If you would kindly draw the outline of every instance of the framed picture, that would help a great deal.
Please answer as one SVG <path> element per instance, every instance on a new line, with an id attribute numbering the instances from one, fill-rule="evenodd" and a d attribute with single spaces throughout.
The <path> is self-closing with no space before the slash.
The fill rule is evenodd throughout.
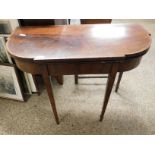
<path id="1" fill-rule="evenodd" d="M 0 34 L 4 35 L 12 33 L 11 32 L 11 24 L 9 20 L 3 20 L 5 19 L 2 20 L 1 18 L 0 23 Z"/>
<path id="2" fill-rule="evenodd" d="M 6 45 L 4 37 L 0 37 L 0 62 L 3 63 L 12 63 L 11 57 L 9 55 L 6 49 Z"/>
<path id="3" fill-rule="evenodd" d="M 0 63 L 0 97 L 13 99 L 16 100 L 24 101 L 23 95 L 21 89 L 19 81 L 16 70 L 15 66 L 11 64 L 4 64 Z"/>

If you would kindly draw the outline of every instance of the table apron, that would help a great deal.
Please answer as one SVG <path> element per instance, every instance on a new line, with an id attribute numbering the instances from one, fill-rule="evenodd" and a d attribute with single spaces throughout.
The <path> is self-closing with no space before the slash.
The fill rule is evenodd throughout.
<path id="1" fill-rule="evenodd" d="M 48 71 L 50 75 L 64 75 L 81 74 L 91 74 L 108 73 L 110 71 L 112 64 L 110 63 L 54 63 L 56 64 L 49 63 L 48 66 Z"/>
<path id="2" fill-rule="evenodd" d="M 28 73 L 35 74 L 43 74 L 45 70 L 47 70 L 46 64 L 40 64 L 32 62 L 22 60 L 16 59 L 15 60 L 16 64 L 20 70 L 21 70 Z"/>
<path id="3" fill-rule="evenodd" d="M 141 60 L 141 57 L 136 57 L 138 58 L 131 58 L 123 61 L 113 62 L 92 62 L 74 63 L 49 63 L 47 64 L 48 72 L 49 75 L 64 75 L 81 74 L 108 74 L 111 70 L 112 65 L 114 65 L 118 66 L 118 72 L 123 72 L 131 70 L 137 67 L 139 64 Z"/>
<path id="4" fill-rule="evenodd" d="M 137 67 L 139 64 L 141 60 L 141 57 L 136 57 L 138 58 L 132 58 L 121 61 L 102 62 L 78 62 L 80 63 L 74 62 L 61 62 L 57 63 L 49 62 L 39 63 L 31 61 L 32 62 L 15 59 L 15 61 L 19 69 L 23 70 L 22 71 L 34 74 L 44 74 L 45 69 L 47 71 L 49 75 L 64 75 L 83 74 L 106 74 L 110 72 L 111 70 L 112 65 L 117 65 L 118 67 L 118 72 L 121 72 L 128 71 Z"/>
<path id="5" fill-rule="evenodd" d="M 143 56 L 139 56 L 141 57 L 131 58 L 123 62 L 121 62 L 119 63 L 118 72 L 123 72 L 131 70 L 135 68 L 140 64 L 142 57 Z"/>

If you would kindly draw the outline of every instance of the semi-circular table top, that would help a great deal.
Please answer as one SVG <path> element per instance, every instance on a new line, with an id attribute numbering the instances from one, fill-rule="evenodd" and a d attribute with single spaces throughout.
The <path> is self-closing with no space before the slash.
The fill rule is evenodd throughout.
<path id="1" fill-rule="evenodd" d="M 127 57 L 133 57 L 144 54 L 149 48 L 151 44 L 151 36 L 141 25 L 135 24 L 93 24 L 91 25 L 71 25 L 57 26 L 35 27 L 20 27 L 15 30 L 11 35 L 8 40 L 7 44 L 7 48 L 12 57 L 19 59 L 24 59 L 36 61 L 44 61 L 49 60 L 52 62 L 58 61 L 81 60 L 102 60 L 123 59 Z"/>

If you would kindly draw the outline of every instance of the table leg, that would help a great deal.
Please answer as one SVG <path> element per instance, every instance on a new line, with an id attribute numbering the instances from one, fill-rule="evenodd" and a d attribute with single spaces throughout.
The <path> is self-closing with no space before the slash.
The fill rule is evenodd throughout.
<path id="1" fill-rule="evenodd" d="M 50 101 L 54 115 L 56 123 L 59 124 L 59 120 L 57 112 L 54 98 L 51 84 L 50 79 L 50 78 L 47 73 L 44 73 L 43 76 L 44 81 L 46 88 Z"/>
<path id="2" fill-rule="evenodd" d="M 58 75 L 60 76 L 56 76 L 56 78 L 57 82 L 61 85 L 63 85 L 63 75 Z"/>
<path id="3" fill-rule="evenodd" d="M 118 80 L 116 86 L 115 92 L 117 92 L 119 87 L 120 83 L 123 73 L 124 72 L 120 72 L 119 75 Z"/>
<path id="4" fill-rule="evenodd" d="M 100 121 L 104 120 L 103 119 L 104 114 L 109 100 L 112 89 L 115 79 L 117 72 L 117 65 L 113 65 L 111 71 L 108 76 L 108 82 L 107 80 L 106 90 L 105 94 L 104 101 L 101 114 L 100 117 Z"/>
<path id="5" fill-rule="evenodd" d="M 75 84 L 78 84 L 78 75 L 74 75 L 75 79 Z"/>
<path id="6" fill-rule="evenodd" d="M 36 78 L 34 74 L 32 74 L 32 76 L 35 86 L 36 86 L 37 94 L 40 95 L 39 87 L 37 82 L 36 79 Z"/>

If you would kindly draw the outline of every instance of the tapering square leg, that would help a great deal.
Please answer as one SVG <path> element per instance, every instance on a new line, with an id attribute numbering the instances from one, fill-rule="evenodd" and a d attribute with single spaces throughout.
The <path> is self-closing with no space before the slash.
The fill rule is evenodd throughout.
<path id="1" fill-rule="evenodd" d="M 120 72 L 119 75 L 118 80 L 116 86 L 115 92 L 117 92 L 119 88 L 120 83 L 123 73 L 124 72 Z"/>
<path id="2" fill-rule="evenodd" d="M 56 76 L 56 78 L 57 82 L 61 85 L 63 85 L 63 75 L 58 75 L 60 76 Z"/>
<path id="3" fill-rule="evenodd" d="M 59 120 L 56 107 L 54 98 L 51 84 L 50 80 L 50 76 L 49 78 L 48 74 L 43 74 L 43 77 L 46 88 L 50 101 L 54 115 L 56 123 L 59 124 Z"/>
<path id="4" fill-rule="evenodd" d="M 104 114 L 109 100 L 112 89 L 115 79 L 117 71 L 117 64 L 116 66 L 114 65 L 113 65 L 110 73 L 109 73 L 107 82 L 105 95 L 102 109 L 100 117 L 100 121 L 104 120 L 103 119 Z"/>
<path id="5" fill-rule="evenodd" d="M 36 89 L 37 94 L 40 95 L 39 87 L 37 82 L 36 77 L 33 73 L 32 76 Z"/>
<path id="6" fill-rule="evenodd" d="M 74 75 L 75 80 L 75 84 L 78 84 L 78 75 Z"/>

